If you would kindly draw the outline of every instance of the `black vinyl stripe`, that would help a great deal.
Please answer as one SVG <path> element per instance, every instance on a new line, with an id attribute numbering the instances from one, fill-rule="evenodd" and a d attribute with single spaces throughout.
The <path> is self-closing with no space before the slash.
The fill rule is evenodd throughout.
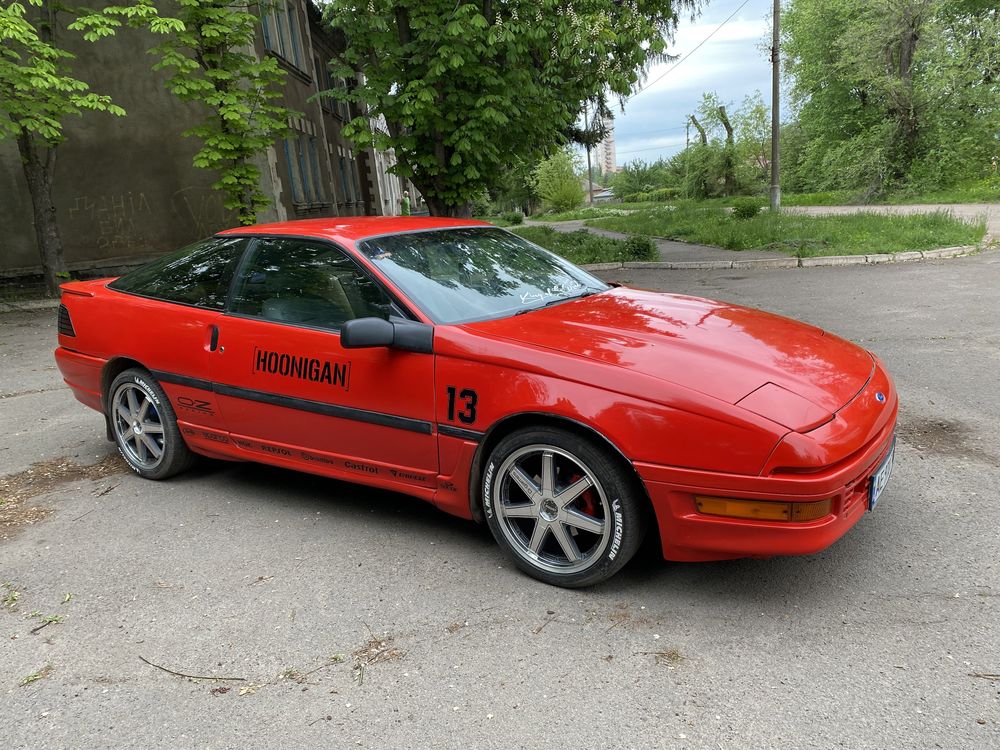
<path id="1" fill-rule="evenodd" d="M 153 376 L 163 382 L 186 386 L 230 396 L 313 413 L 426 434 L 432 434 L 433 426 L 431 422 L 372 411 L 314 401 L 222 384 L 177 374 L 159 371 L 152 371 Z"/>
<path id="2" fill-rule="evenodd" d="M 473 430 L 457 427 L 446 424 L 438 424 L 438 430 L 439 434 L 447 436 L 460 438 L 477 442 L 484 438 L 484 433 Z"/>
<path id="3" fill-rule="evenodd" d="M 182 375 L 161 371 L 151 370 L 151 374 L 159 381 L 196 388 L 210 392 L 213 391 L 213 383 L 209 381 Z"/>

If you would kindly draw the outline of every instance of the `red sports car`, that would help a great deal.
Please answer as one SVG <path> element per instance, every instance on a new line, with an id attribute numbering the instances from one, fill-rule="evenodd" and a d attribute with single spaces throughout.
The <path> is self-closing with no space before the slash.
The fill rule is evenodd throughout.
<path id="1" fill-rule="evenodd" d="M 874 354 L 819 329 L 754 309 L 694 297 L 650 292 L 609 284 L 509 232 L 478 222 L 447 219 L 365 217 L 304 220 L 228 230 L 119 278 L 65 284 L 59 314 L 58 366 L 77 399 L 104 414 L 108 432 L 131 467 L 143 477 L 162 480 L 187 468 L 195 453 L 219 459 L 258 461 L 402 492 L 431 502 L 446 512 L 487 523 L 497 541 L 527 574 L 558 586 L 588 586 L 610 577 L 629 560 L 650 528 L 657 532 L 665 559 L 687 561 L 812 553 L 831 545 L 876 504 L 892 468 L 897 392 Z"/>

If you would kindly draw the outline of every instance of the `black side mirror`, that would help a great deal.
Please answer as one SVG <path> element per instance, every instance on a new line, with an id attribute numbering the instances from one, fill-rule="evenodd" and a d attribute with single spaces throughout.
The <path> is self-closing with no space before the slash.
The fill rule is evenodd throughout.
<path id="1" fill-rule="evenodd" d="M 408 321 L 395 322 L 375 317 L 368 317 L 348 321 L 342 325 L 340 335 L 342 348 L 359 348 L 390 347 L 402 350 L 430 354 L 433 350 L 433 327 L 423 323 Z"/>

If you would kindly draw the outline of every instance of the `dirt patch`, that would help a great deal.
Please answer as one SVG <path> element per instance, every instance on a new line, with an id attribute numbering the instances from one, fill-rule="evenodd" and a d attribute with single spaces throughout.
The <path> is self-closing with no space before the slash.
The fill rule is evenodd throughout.
<path id="1" fill-rule="evenodd" d="M 1000 465 L 1000 457 L 989 453 L 983 449 L 981 440 L 976 437 L 974 430 L 964 423 L 957 420 L 921 418 L 907 418 L 897 427 L 897 434 L 902 440 L 922 453 L 930 453 L 955 458 L 970 460 L 996 467 Z"/>
<path id="2" fill-rule="evenodd" d="M 130 470 L 116 452 L 107 456 L 96 464 L 85 466 L 65 458 L 53 459 L 34 463 L 25 471 L 0 478 L 0 541 L 8 539 L 20 528 L 40 521 L 53 511 L 48 507 L 32 505 L 27 502 L 35 497 L 46 494 L 66 483 L 83 480 L 98 480 L 111 476 L 126 473 Z"/>

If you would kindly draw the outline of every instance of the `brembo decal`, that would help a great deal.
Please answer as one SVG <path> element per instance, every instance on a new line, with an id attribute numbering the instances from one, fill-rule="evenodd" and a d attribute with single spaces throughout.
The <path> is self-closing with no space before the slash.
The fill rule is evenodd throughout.
<path id="1" fill-rule="evenodd" d="M 351 362 L 332 362 L 311 357 L 271 351 L 254 347 L 253 372 L 292 377 L 311 382 L 323 383 L 349 391 Z"/>

